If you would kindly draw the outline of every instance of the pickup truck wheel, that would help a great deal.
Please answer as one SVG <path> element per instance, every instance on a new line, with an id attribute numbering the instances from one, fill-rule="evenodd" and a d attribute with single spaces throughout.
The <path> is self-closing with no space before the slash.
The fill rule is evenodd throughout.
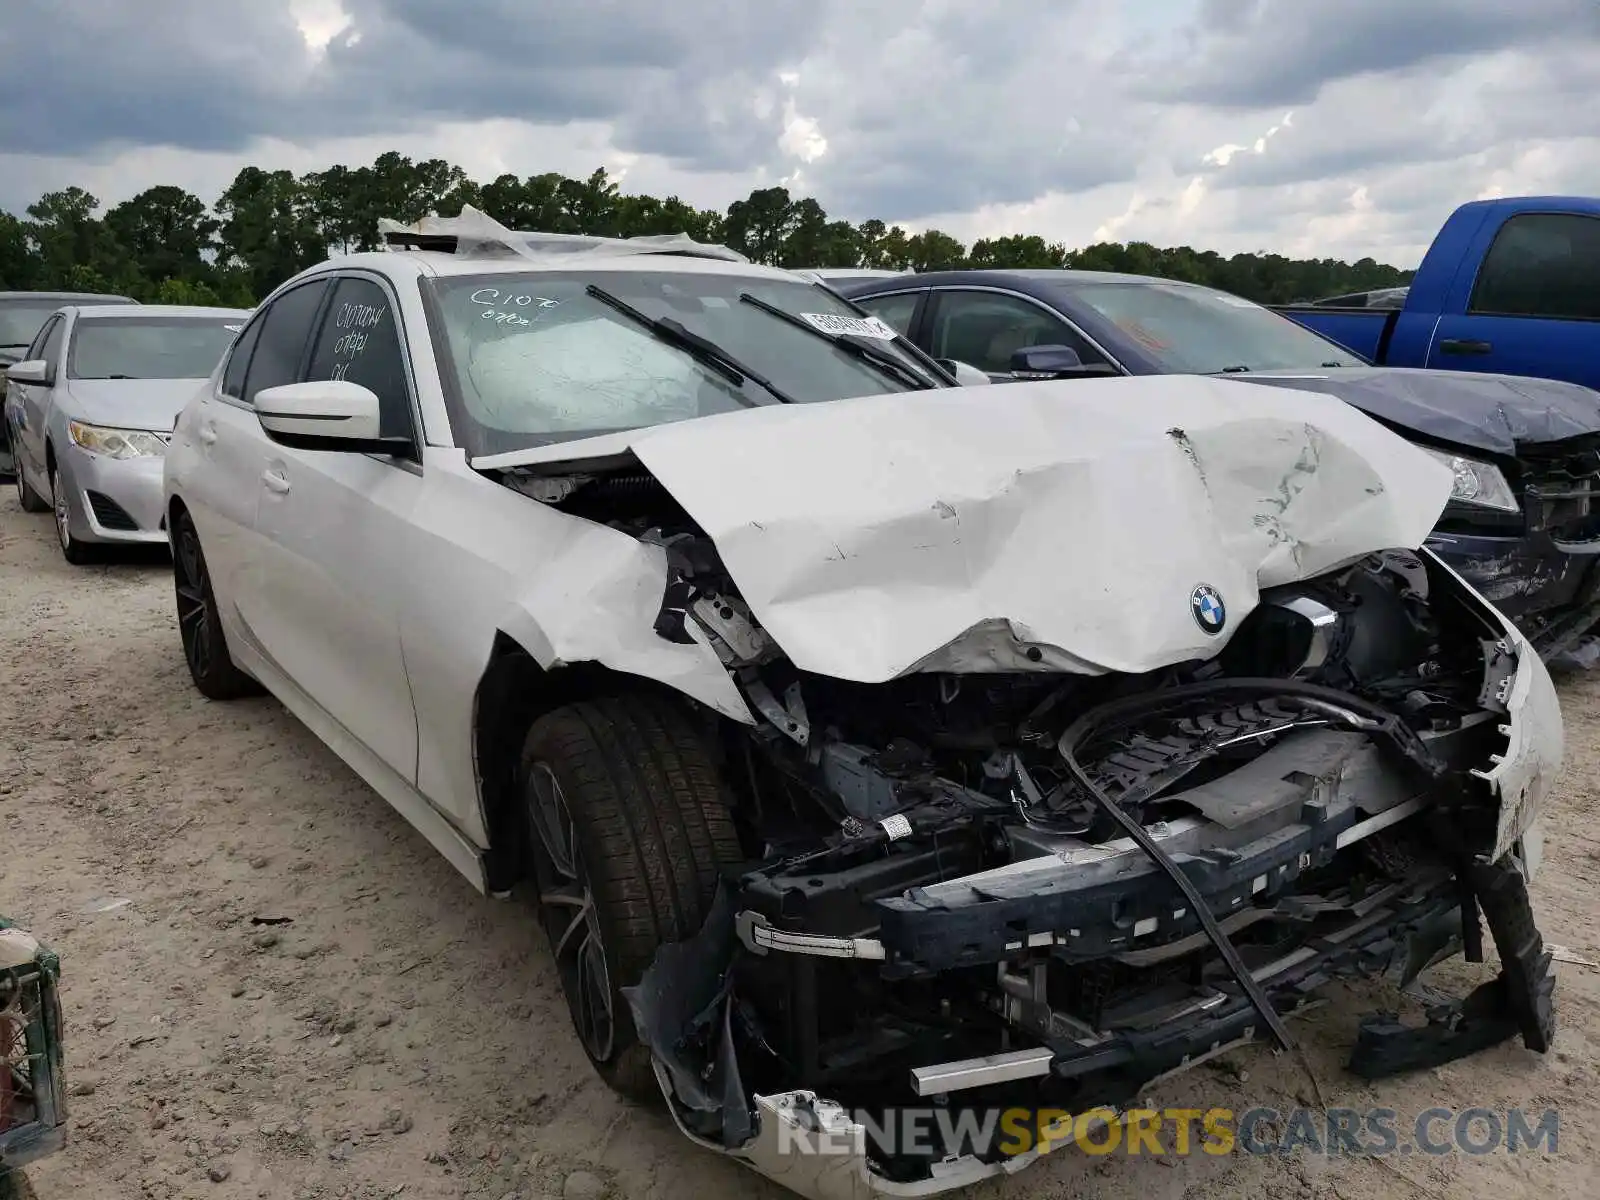
<path id="1" fill-rule="evenodd" d="M 199 538 L 192 519 L 187 512 L 180 512 L 171 522 L 176 603 L 180 637 L 192 680 L 202 695 L 214 700 L 230 700 L 260 693 L 260 685 L 234 664 L 230 656 Z"/>
<path id="2" fill-rule="evenodd" d="M 742 861 L 740 844 L 711 752 L 680 706 L 665 698 L 628 694 L 575 704 L 544 715 L 529 728 L 521 755 L 518 784 L 540 912 L 576 1031 L 597 1072 L 614 1091 L 637 1102 L 660 1101 L 648 1049 L 639 1042 L 622 989 L 637 983 L 661 945 L 697 934 L 710 908 L 722 866 Z"/>

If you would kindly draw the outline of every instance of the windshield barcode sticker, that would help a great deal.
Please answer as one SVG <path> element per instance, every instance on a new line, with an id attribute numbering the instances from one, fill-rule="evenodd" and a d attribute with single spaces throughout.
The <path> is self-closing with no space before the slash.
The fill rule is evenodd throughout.
<path id="1" fill-rule="evenodd" d="M 866 337 L 878 340 L 893 340 L 899 336 L 891 326 L 877 317 L 863 317 L 826 313 L 799 313 L 801 318 L 819 330 L 832 336 L 851 335 Z"/>

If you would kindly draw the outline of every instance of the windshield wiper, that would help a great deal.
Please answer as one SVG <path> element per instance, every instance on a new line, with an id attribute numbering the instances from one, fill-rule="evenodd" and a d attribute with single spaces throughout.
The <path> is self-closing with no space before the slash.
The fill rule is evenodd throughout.
<path id="1" fill-rule="evenodd" d="M 741 292 L 739 298 L 742 303 L 749 304 L 815 336 L 820 337 L 862 361 L 877 367 L 881 373 L 891 375 L 901 382 L 920 390 L 938 386 L 937 381 L 921 374 L 897 357 L 882 350 L 869 341 L 853 334 L 829 334 L 794 314 L 747 292 Z"/>
<path id="2" fill-rule="evenodd" d="M 742 386 L 747 379 L 761 387 L 783 404 L 794 403 L 792 397 L 721 347 L 670 318 L 654 318 L 594 284 L 586 287 L 587 294 L 612 308 L 649 331 L 660 340 L 683 350 L 698 361 L 721 374 L 737 386 Z M 752 402 L 745 400 L 745 404 L 753 406 Z"/>
<path id="3" fill-rule="evenodd" d="M 1223 367 L 1216 373 L 1223 374 L 1248 373 L 1252 370 L 1249 366 L 1240 364 Z"/>

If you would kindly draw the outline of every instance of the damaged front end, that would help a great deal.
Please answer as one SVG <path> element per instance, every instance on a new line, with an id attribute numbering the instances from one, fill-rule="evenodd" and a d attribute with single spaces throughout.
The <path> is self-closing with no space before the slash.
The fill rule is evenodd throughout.
<path id="1" fill-rule="evenodd" d="M 663 547 L 669 576 L 654 632 L 668 642 L 710 646 L 757 719 L 752 726 L 724 722 L 724 771 L 757 859 L 725 884 L 700 935 L 665 947 L 627 998 L 677 1123 L 692 1137 L 813 1198 L 930 1194 L 1020 1169 L 1041 1149 L 1007 1153 L 970 1135 L 1000 1109 L 1081 1111 L 1131 1102 L 1159 1077 L 1260 1037 L 1286 1039 L 1282 1023 L 1331 979 L 1385 975 L 1401 984 L 1456 951 L 1481 962 L 1485 920 L 1502 964 L 1498 980 L 1418 1029 L 1379 1013 L 1365 1022 L 1350 1067 L 1367 1078 L 1437 1063 L 1516 1036 L 1540 1052 L 1551 1039 L 1553 977 L 1528 904 L 1526 881 L 1538 858 L 1537 805 L 1561 756 L 1560 712 L 1548 674 L 1523 638 L 1431 552 L 1384 551 L 1300 582 L 1265 588 L 1219 654 L 1138 673 L 1057 671 L 1015 642 L 1020 670 L 993 668 L 993 628 L 885 683 L 854 682 L 797 668 L 755 618 L 713 545 L 646 470 L 511 481 L 520 491 Z M 910 1150 L 881 1136 L 882 1115 L 922 1106 L 947 1111 L 945 1144 Z M 1197 593 L 1194 621 L 1221 619 Z"/>
<path id="2" fill-rule="evenodd" d="M 1427 543 L 1502 613 L 1514 620 L 1548 664 L 1588 668 L 1600 661 L 1600 522 L 1600 433 L 1548 443 L 1517 444 L 1515 456 L 1499 460 L 1513 507 L 1500 508 L 1452 502 Z"/>

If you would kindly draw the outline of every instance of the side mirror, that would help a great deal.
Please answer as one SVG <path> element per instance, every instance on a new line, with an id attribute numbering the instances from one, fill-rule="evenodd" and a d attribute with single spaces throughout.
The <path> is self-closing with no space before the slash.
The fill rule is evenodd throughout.
<path id="1" fill-rule="evenodd" d="M 266 388 L 255 394 L 254 406 L 262 428 L 271 439 L 292 448 L 367 453 L 396 453 L 397 439 L 380 440 L 380 403 L 376 394 L 365 387 L 342 380 L 305 382 Z"/>
<path id="2" fill-rule="evenodd" d="M 1076 350 L 1064 345 L 1036 345 L 1016 350 L 1011 357 L 1011 373 L 1015 379 L 1041 379 L 1101 376 L 1115 374 L 1114 369 L 1102 364 L 1085 364 Z"/>
<path id="3" fill-rule="evenodd" d="M 24 384 L 46 386 L 53 386 L 55 379 L 55 372 L 53 366 L 45 360 L 36 359 L 17 362 L 6 369 L 7 381 Z"/>
<path id="4" fill-rule="evenodd" d="M 985 371 L 961 361 L 947 358 L 937 360 L 940 366 L 956 379 L 957 383 L 963 386 L 988 385 L 993 382 Z"/>

